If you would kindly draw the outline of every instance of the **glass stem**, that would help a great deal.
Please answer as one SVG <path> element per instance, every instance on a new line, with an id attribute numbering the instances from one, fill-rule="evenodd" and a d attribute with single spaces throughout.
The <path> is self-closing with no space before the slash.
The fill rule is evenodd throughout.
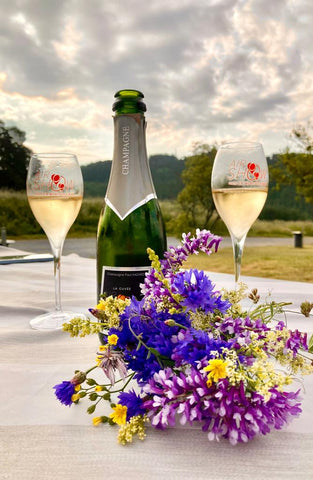
<path id="1" fill-rule="evenodd" d="M 236 288 L 240 277 L 241 265 L 241 260 L 243 252 L 246 237 L 246 233 L 240 240 L 232 235 L 232 240 L 233 252 L 234 256 L 235 270 L 235 280 Z"/>
<path id="2" fill-rule="evenodd" d="M 54 271 L 55 291 L 55 309 L 56 311 L 60 311 L 62 310 L 61 303 L 61 295 L 60 274 L 60 255 L 56 255 L 58 256 L 54 256 Z"/>
<path id="3" fill-rule="evenodd" d="M 60 274 L 61 262 L 61 258 L 63 247 L 63 246 L 64 241 L 59 248 L 55 248 L 52 244 L 51 246 L 54 259 L 54 272 L 55 294 L 55 311 L 60 312 L 62 311 L 61 300 L 61 283 Z"/>

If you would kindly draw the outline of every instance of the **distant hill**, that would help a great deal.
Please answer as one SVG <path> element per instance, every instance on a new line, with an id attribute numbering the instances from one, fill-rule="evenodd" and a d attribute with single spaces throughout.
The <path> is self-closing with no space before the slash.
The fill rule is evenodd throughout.
<path id="1" fill-rule="evenodd" d="M 183 186 L 181 178 L 181 174 L 185 166 L 185 162 L 171 155 L 153 155 L 149 157 L 151 172 L 155 188 L 159 199 L 175 199 Z M 111 161 L 101 161 L 81 167 L 84 180 L 85 190 L 85 195 L 88 197 L 100 197 L 105 195 L 109 179 L 111 165 Z"/>
<path id="2" fill-rule="evenodd" d="M 278 190 L 274 181 L 270 181 L 270 185 L 268 197 L 265 206 L 260 215 L 260 219 L 269 220 L 277 219 L 282 220 L 313 220 L 313 204 L 307 204 L 302 196 L 296 194 L 294 185 L 289 185 L 283 186 Z M 174 200 L 183 187 L 181 175 L 185 167 L 185 161 L 179 159 L 172 155 L 154 155 L 149 158 L 151 171 L 157 195 L 160 200 Z M 100 161 L 82 167 L 85 189 L 85 196 L 90 197 L 104 197 L 108 184 L 111 166 L 111 161 Z M 269 170 L 275 157 L 268 159 Z"/>

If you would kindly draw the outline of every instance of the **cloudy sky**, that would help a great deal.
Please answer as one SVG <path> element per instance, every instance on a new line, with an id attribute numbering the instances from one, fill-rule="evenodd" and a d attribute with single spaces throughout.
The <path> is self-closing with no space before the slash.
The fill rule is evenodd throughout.
<path id="1" fill-rule="evenodd" d="M 306 125 L 313 115 L 313 15 L 312 0 L 0 0 L 0 118 L 7 126 L 16 125 L 27 133 L 26 145 L 35 151 L 68 151 L 77 153 L 81 164 L 112 158 L 113 145 L 112 103 L 115 91 L 124 88 L 136 88 L 144 93 L 148 110 L 146 115 L 148 123 L 147 135 L 148 153 L 174 154 L 180 157 L 190 154 L 195 141 L 212 144 L 235 139 L 261 140 L 267 155 L 283 150 L 290 142 L 288 138 L 292 128 L 299 124 Z"/>

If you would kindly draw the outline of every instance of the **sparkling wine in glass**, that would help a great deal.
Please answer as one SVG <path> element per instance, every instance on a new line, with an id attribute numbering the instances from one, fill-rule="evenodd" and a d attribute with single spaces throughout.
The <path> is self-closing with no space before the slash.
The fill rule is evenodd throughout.
<path id="1" fill-rule="evenodd" d="M 54 258 L 55 302 L 54 311 L 38 316 L 30 321 L 31 327 L 35 329 L 48 330 L 62 329 L 62 324 L 79 315 L 68 311 L 63 311 L 61 304 L 60 269 L 60 264 L 64 241 L 67 234 L 78 214 L 81 206 L 83 194 L 83 179 L 79 164 L 75 155 L 63 153 L 32 154 L 28 170 L 27 181 L 27 197 L 34 216 L 43 229 L 48 238 Z"/>
<path id="2" fill-rule="evenodd" d="M 245 241 L 248 231 L 259 215 L 266 201 L 268 189 L 268 168 L 262 145 L 254 142 L 231 142 L 223 145 L 219 148 L 214 161 L 211 180 L 211 184 L 213 199 L 217 210 L 220 216 L 226 225 L 231 237 L 233 249 L 235 265 L 235 281 L 237 285 L 240 276 L 241 260 Z"/>

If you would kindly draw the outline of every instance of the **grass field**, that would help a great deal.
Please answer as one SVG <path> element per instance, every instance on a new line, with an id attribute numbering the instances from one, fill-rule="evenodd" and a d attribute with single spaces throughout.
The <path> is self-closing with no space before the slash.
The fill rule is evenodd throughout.
<path id="1" fill-rule="evenodd" d="M 249 247 L 245 248 L 242 260 L 241 275 L 250 276 L 257 276 L 261 277 L 313 283 L 313 245 L 309 245 L 302 248 L 298 248 L 281 246 Z M 234 264 L 232 250 L 230 247 L 226 247 L 209 256 L 203 254 L 191 256 L 186 263 L 185 266 L 189 268 L 196 268 L 209 271 L 223 273 L 234 273 Z"/>

